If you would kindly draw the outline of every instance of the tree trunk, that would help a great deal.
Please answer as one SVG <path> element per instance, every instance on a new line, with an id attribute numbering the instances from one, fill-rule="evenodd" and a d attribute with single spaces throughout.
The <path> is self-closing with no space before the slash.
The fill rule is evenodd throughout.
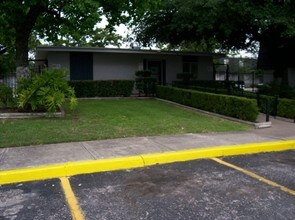
<path id="1" fill-rule="evenodd" d="M 15 47 L 16 49 L 16 77 L 19 78 L 25 78 L 29 77 L 29 72 L 28 53 L 29 49 L 28 48 L 29 37 L 30 35 L 28 31 L 24 31 L 23 28 L 17 28 L 16 31 Z"/>
<path id="2" fill-rule="evenodd" d="M 16 54 L 16 65 L 19 66 L 28 66 L 28 50 L 29 52 L 28 46 L 29 36 L 26 34 L 18 34 L 17 33 L 15 42 Z"/>
<path id="3" fill-rule="evenodd" d="M 16 65 L 22 67 L 28 67 L 28 63 L 29 39 L 31 35 L 33 29 L 39 16 L 43 13 L 47 6 L 43 1 L 36 1 L 36 3 L 29 8 L 29 9 L 25 15 L 23 10 L 18 11 L 19 15 L 19 16 L 15 21 L 13 25 L 16 32 L 15 44 L 16 54 Z"/>
<path id="4" fill-rule="evenodd" d="M 288 76 L 287 72 L 288 64 L 286 61 L 288 60 L 288 53 L 286 53 L 286 47 L 288 47 L 288 45 L 284 44 L 280 38 L 276 38 L 274 34 L 268 33 L 267 32 L 268 36 L 261 38 L 260 43 L 257 66 L 258 69 L 269 70 L 274 70 L 273 74 L 274 80 L 278 80 L 285 83 L 288 83 Z M 273 36 L 275 37 L 270 37 Z"/>

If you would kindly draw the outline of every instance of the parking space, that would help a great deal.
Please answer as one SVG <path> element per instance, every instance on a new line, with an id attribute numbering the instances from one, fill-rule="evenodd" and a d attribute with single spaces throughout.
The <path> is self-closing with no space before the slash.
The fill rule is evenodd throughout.
<path id="1" fill-rule="evenodd" d="M 13 184 L 0 186 L 0 219 L 6 220 L 14 220 L 19 219 L 24 220 L 59 219 L 61 220 L 72 219 L 61 188 L 60 182 L 58 179 L 50 180 Z"/>
<path id="2" fill-rule="evenodd" d="M 236 165 L 245 169 L 253 172 L 275 182 L 291 189 L 295 191 L 295 151 L 283 151 L 285 152 L 271 153 L 259 154 L 253 155 L 241 156 L 229 157 L 223 158 L 223 160 Z"/>
<path id="3" fill-rule="evenodd" d="M 291 191 L 284 191 L 279 187 L 274 186 L 233 168 L 210 159 L 153 166 L 149 167 L 120 171 L 74 176 L 69 178 L 69 188 L 73 193 L 74 201 L 81 211 L 86 219 L 295 219 L 295 210 L 294 181 L 294 151 L 286 151 L 283 152 L 221 158 L 222 160 L 277 183 L 289 189 Z M 0 205 L 0 219 L 71 219 L 68 199 L 63 190 L 64 186 L 59 179 L 19 184 L 3 185 L 0 189 L 1 200 Z"/>
<path id="4" fill-rule="evenodd" d="M 244 219 L 292 219 L 295 215 L 295 197 L 275 187 L 263 183 L 258 180 L 225 166 L 219 164 L 211 160 L 198 160 L 194 161 L 164 165 L 126 171 L 77 176 L 70 179 L 74 191 L 80 203 L 82 209 L 87 219 Z"/>

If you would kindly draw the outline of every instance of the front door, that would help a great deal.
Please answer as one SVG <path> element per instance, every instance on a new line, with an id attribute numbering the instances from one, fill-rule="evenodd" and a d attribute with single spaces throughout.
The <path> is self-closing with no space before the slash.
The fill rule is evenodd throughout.
<path id="1" fill-rule="evenodd" d="M 70 55 L 70 79 L 73 80 L 93 80 L 93 55 L 92 53 L 82 52 L 71 52 Z"/>
<path id="2" fill-rule="evenodd" d="M 157 79 L 157 83 L 161 85 L 161 84 L 165 84 L 166 79 L 165 74 L 165 62 L 163 61 L 147 61 L 147 69 L 151 71 L 151 77 L 153 77 Z"/>

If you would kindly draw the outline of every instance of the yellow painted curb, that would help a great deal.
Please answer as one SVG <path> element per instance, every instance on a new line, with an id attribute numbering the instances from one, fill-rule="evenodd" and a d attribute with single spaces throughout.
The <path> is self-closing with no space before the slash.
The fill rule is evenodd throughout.
<path id="1" fill-rule="evenodd" d="M 144 163 L 141 156 L 132 156 L 130 157 L 116 158 L 100 160 L 91 161 L 73 162 L 67 164 L 66 169 L 66 175 L 63 176 L 73 176 L 73 175 L 90 173 L 99 172 L 110 171 L 126 169 L 135 168 L 144 166 Z"/>
<path id="2" fill-rule="evenodd" d="M 141 155 L 144 161 L 146 166 L 176 162 L 186 161 L 198 159 L 210 158 L 215 157 L 228 156 L 259 153 L 266 152 L 271 152 L 289 150 L 295 149 L 295 140 L 290 140 L 288 141 L 269 142 L 259 143 L 245 144 L 230 146 L 211 147 L 199 149 L 186 150 L 180 151 L 163 153 L 155 154 L 151 154 Z"/>
<path id="3" fill-rule="evenodd" d="M 4 171 L 0 171 L 0 185 L 21 182 L 32 181 L 46 179 L 57 178 L 67 176 L 71 176 L 79 174 L 83 174 L 99 172 L 126 169 L 142 167 L 144 166 L 141 156 L 130 156 L 132 157 L 119 158 L 105 159 L 101 160 L 73 162 L 43 166 L 32 168 L 25 168 L 21 169 Z"/>
<path id="4" fill-rule="evenodd" d="M 245 144 L 230 146 L 209 147 L 200 149 L 187 150 L 154 154 L 150 154 L 135 156 L 98 160 L 65 163 L 38 167 L 4 171 L 0 171 L 0 185 L 21 182 L 55 178 L 66 176 L 71 176 L 81 174 L 119 170 L 136 168 L 158 164 L 186 161 L 198 159 L 246 154 L 290 150 L 295 149 L 295 140 L 290 140 L 286 141 L 270 142 Z"/>

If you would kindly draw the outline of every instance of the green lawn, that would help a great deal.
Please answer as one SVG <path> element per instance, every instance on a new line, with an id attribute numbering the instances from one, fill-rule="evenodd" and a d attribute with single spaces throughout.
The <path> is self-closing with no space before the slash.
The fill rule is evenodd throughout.
<path id="1" fill-rule="evenodd" d="M 122 99 L 120 100 L 81 100 L 77 109 L 73 112 L 67 114 L 65 118 L 20 119 L 0 119 L 0 147 L 19 146 L 25 145 L 91 140 L 127 137 L 172 134 L 214 132 L 237 131 L 243 131 L 251 128 L 245 125 L 224 120 L 205 116 L 188 110 L 184 110 L 171 104 L 165 103 L 155 100 L 140 100 Z"/>

